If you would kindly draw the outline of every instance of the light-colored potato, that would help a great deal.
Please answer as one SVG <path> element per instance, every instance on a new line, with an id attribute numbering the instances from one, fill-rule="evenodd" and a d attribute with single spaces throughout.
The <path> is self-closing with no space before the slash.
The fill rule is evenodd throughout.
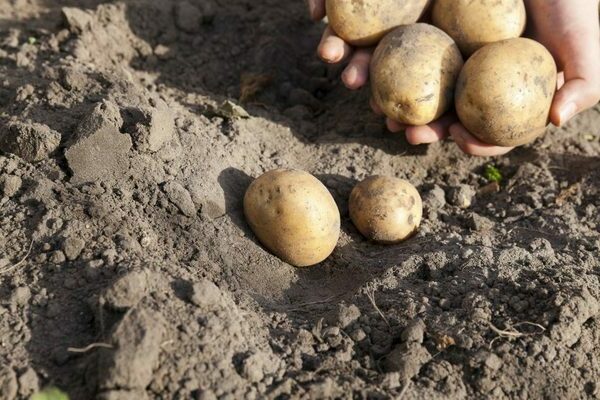
<path id="1" fill-rule="evenodd" d="M 388 117 L 407 125 L 422 125 L 427 124 L 438 118 L 451 107 L 457 78 L 463 65 L 463 61 L 460 51 L 452 39 L 441 30 L 428 24 L 419 23 L 399 27 L 384 37 L 376 49 L 371 64 L 371 83 L 373 100 Z"/>
<path id="2" fill-rule="evenodd" d="M 435 0 L 432 11 L 432 18 L 433 24 L 443 30 L 453 38 L 465 56 L 469 56 L 484 45 L 503 40 L 521 36 L 525 28 L 526 20 L 526 12 L 523 0 Z"/>
<path id="3" fill-rule="evenodd" d="M 249 225 L 260 241 L 267 249 L 286 262 L 299 267 L 314 265 L 322 261 L 329 256 L 336 246 L 340 231 L 340 213 L 334 200 L 325 186 L 312 175 L 304 171 L 289 169 L 278 169 L 267 172 L 255 180 L 246 191 L 244 199 L 244 212 Z"/>
<path id="4" fill-rule="evenodd" d="M 466 63 L 460 75 L 457 85 L 455 101 L 456 110 L 460 120 L 467 130 L 484 142 L 500 146 L 517 146 L 530 142 L 543 133 L 549 122 L 549 112 L 556 89 L 557 69 L 553 58 L 546 48 L 538 42 L 524 38 L 516 38 L 487 45 L 476 52 Z"/>
<path id="5" fill-rule="evenodd" d="M 349 204 L 350 217 L 357 228 L 366 238 L 380 243 L 391 244 L 404 240 L 413 235 L 418 229 L 422 216 L 422 200 L 416 188 L 409 182 L 405 180 L 391 177 L 379 176 L 373 176 L 364 180 L 354 187 L 350 195 Z"/>
<path id="6" fill-rule="evenodd" d="M 326 9 L 329 23 L 334 32 L 350 44 L 357 46 L 368 46 L 376 44 L 386 33 L 399 26 L 416 22 L 428 7 L 430 0 L 326 0 Z"/>

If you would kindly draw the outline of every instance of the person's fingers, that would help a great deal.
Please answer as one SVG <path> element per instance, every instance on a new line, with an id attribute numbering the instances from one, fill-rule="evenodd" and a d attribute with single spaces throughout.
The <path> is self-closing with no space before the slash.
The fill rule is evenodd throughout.
<path id="1" fill-rule="evenodd" d="M 451 125 L 457 121 L 457 119 L 454 113 L 449 113 L 427 125 L 421 126 L 411 126 L 407 127 L 405 132 L 407 140 L 410 144 L 415 145 L 433 143 L 445 138 L 449 135 L 448 130 Z"/>
<path id="2" fill-rule="evenodd" d="M 401 123 L 400 123 L 389 118 L 386 118 L 386 125 L 389 131 L 395 133 L 403 130 L 407 127 Z"/>
<path id="3" fill-rule="evenodd" d="M 347 88 L 354 90 L 363 86 L 367 83 L 369 74 L 369 66 L 372 53 L 372 50 L 368 48 L 363 48 L 355 51 L 348 65 L 342 74 L 342 80 Z"/>
<path id="4" fill-rule="evenodd" d="M 562 126 L 575 115 L 580 112 L 595 105 L 600 99 L 600 89 L 599 84 L 594 83 L 587 79 L 583 78 L 577 78 L 566 81 L 556 94 L 554 98 L 550 115 L 552 123 L 558 126 Z"/>
<path id="5" fill-rule="evenodd" d="M 332 29 L 328 26 L 325 30 L 318 48 L 318 54 L 322 60 L 328 63 L 336 63 L 340 62 L 350 55 L 352 50 L 350 46 L 335 34 Z"/>
<path id="6" fill-rule="evenodd" d="M 325 10 L 325 0 L 307 0 L 307 3 L 309 10 L 310 15 L 312 19 L 317 21 L 323 19 L 325 16 L 326 11 Z"/>
<path id="7" fill-rule="evenodd" d="M 381 109 L 378 105 L 373 98 L 370 98 L 370 106 L 375 114 L 379 115 L 383 115 L 383 111 Z"/>
<path id="8" fill-rule="evenodd" d="M 503 147 L 491 145 L 480 141 L 469 133 L 461 123 L 454 123 L 449 128 L 449 133 L 462 151 L 468 154 L 478 156 L 496 156 L 505 154 L 512 150 L 512 147 Z"/>

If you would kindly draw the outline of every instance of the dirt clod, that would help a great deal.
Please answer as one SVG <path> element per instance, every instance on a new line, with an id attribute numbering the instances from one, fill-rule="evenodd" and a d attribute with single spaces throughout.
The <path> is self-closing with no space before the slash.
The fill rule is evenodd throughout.
<path id="1" fill-rule="evenodd" d="M 61 134 L 53 130 L 44 124 L 28 122 L 12 121 L 5 126 L 0 134 L 0 150 L 5 152 L 14 154 L 26 161 L 31 162 L 37 162 L 45 159 L 58 148 L 61 138 Z"/>
<path id="2" fill-rule="evenodd" d="M 120 311 L 124 311 L 137 305 L 140 300 L 147 294 L 147 285 L 148 287 L 147 274 L 143 271 L 132 271 L 117 279 L 112 285 L 108 287 L 103 296 L 106 305 L 114 310 Z"/>
<path id="3" fill-rule="evenodd" d="M 103 125 L 100 129 L 87 136 L 81 138 L 74 144 L 69 147 L 65 153 L 68 164 L 73 174 L 72 183 L 78 183 L 123 179 L 129 168 L 129 159 L 127 155 L 132 145 L 130 137 L 121 133 L 115 128 Z"/>
<path id="4" fill-rule="evenodd" d="M 13 369 L 9 366 L 2 366 L 0 369 L 0 398 L 8 400 L 12 400 L 16 398 L 17 393 L 18 389 L 18 383 L 16 374 Z"/>
<path id="5" fill-rule="evenodd" d="M 98 363 L 99 371 L 99 387 L 103 390 L 126 389 L 144 389 L 151 382 L 153 371 L 157 366 L 162 343 L 165 336 L 165 329 L 166 323 L 160 313 L 142 308 L 134 308 L 128 311 L 116 327 L 111 337 L 114 349 L 102 349 Z"/>
<path id="6" fill-rule="evenodd" d="M 399 345 L 386 356 L 385 361 L 385 369 L 389 372 L 398 372 L 402 381 L 407 381 L 419 373 L 421 367 L 431 359 L 431 355 L 426 348 L 418 343 L 413 342 Z"/>
<path id="7" fill-rule="evenodd" d="M 222 296 L 221 292 L 217 286 L 212 282 L 207 280 L 203 280 L 196 283 L 192 286 L 192 292 L 190 296 L 190 301 L 195 305 L 203 307 L 210 307 L 216 305 L 220 305 L 222 300 Z"/>
<path id="8" fill-rule="evenodd" d="M 62 250 L 68 260 L 74 260 L 78 258 L 84 248 L 86 243 L 83 239 L 76 237 L 67 237 L 63 242 Z"/>
<path id="9" fill-rule="evenodd" d="M 196 207 L 188 190 L 183 187 L 180 183 L 174 181 L 170 181 L 165 184 L 163 188 L 169 199 L 183 214 L 189 217 L 193 216 L 197 213 Z"/>
<path id="10" fill-rule="evenodd" d="M 15 195 L 20 189 L 22 185 L 22 181 L 20 177 L 12 175 L 6 175 L 0 178 L 0 185 L 3 195 L 7 197 L 11 197 Z"/>
<path id="11" fill-rule="evenodd" d="M 24 397 L 28 397 L 39 390 L 40 384 L 38 376 L 36 372 L 33 368 L 28 368 L 18 376 L 18 381 L 19 389 L 18 391 L 19 395 Z"/>

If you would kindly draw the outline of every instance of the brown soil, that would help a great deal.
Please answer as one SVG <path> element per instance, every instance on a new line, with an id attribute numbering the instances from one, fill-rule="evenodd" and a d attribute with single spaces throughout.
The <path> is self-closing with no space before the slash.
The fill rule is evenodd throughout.
<path id="1" fill-rule="evenodd" d="M 338 81 L 339 68 L 327 68 L 313 55 L 322 27 L 307 20 L 302 1 L 198 0 L 176 1 L 0 0 L 0 399 L 23 399 L 46 386 L 58 386 L 74 399 L 236 399 L 273 398 L 422 399 L 453 398 L 567 399 L 600 397 L 600 230 L 600 107 L 585 112 L 562 129 L 551 128 L 539 141 L 493 161 L 505 175 L 499 191 L 491 191 L 481 172 L 488 160 L 464 156 L 452 142 L 411 148 L 400 135 L 386 133 L 382 121 L 368 111 L 366 90 L 351 94 Z M 342 213 L 342 239 L 331 257 L 315 268 L 295 269 L 262 249 L 242 218 L 241 199 L 250 181 L 265 171 L 285 165 L 313 172 L 331 191 Z M 347 198 L 354 183 L 374 173 L 410 179 L 421 191 L 427 209 L 418 235 L 399 245 L 379 247 L 364 240 L 348 220 Z M 241 95 L 248 117 L 235 107 L 221 105 L 226 100 L 238 102 Z"/>

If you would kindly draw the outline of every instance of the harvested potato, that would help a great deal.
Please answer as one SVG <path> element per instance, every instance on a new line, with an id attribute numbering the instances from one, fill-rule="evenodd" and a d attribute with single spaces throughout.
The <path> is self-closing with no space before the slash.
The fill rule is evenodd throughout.
<path id="1" fill-rule="evenodd" d="M 467 130 L 484 142 L 495 145 L 508 147 L 517 146 L 530 142 L 543 133 L 549 122 L 549 112 L 556 89 L 557 73 L 556 65 L 551 55 L 545 47 L 539 43 L 525 38 L 516 38 L 487 45 L 476 52 L 466 63 L 460 75 L 457 85 L 455 101 L 456 110 L 460 120 Z"/>
<path id="2" fill-rule="evenodd" d="M 406 239 L 415 233 L 420 223 L 422 215 L 422 200 L 416 188 L 409 182 L 405 180 L 391 177 L 379 176 L 374 176 L 366 179 L 355 186 L 350 195 L 349 204 L 350 217 L 357 228 L 367 239 L 386 244 L 396 243 Z"/>
<path id="3" fill-rule="evenodd" d="M 386 33 L 399 26 L 416 22 L 428 7 L 431 0 L 326 0 L 326 8 L 329 24 L 335 33 L 349 43 L 356 46 L 368 46 L 376 44 Z"/>
<path id="4" fill-rule="evenodd" d="M 340 213 L 334 200 L 325 186 L 312 175 L 304 171 L 289 169 L 276 169 L 263 174 L 250 185 L 245 194 L 244 201 L 244 212 L 249 225 L 260 241 L 267 249 L 286 262 L 299 267 L 314 265 L 322 261 L 329 256 L 336 246 L 340 231 Z"/>
<path id="5" fill-rule="evenodd" d="M 526 20 L 526 12 L 523 0 L 435 0 L 432 11 L 432 18 L 433 24 L 443 30 L 453 38 L 464 55 L 468 56 L 486 44 L 521 36 L 525 28 Z"/>
<path id="6" fill-rule="evenodd" d="M 453 100 L 455 84 L 463 64 L 462 56 L 457 46 L 448 35 L 436 27 L 427 24 L 419 23 L 399 27 L 384 37 L 376 49 L 371 64 L 371 83 L 373 100 L 388 117 L 407 125 L 424 125 L 438 118 L 450 108 Z"/>

